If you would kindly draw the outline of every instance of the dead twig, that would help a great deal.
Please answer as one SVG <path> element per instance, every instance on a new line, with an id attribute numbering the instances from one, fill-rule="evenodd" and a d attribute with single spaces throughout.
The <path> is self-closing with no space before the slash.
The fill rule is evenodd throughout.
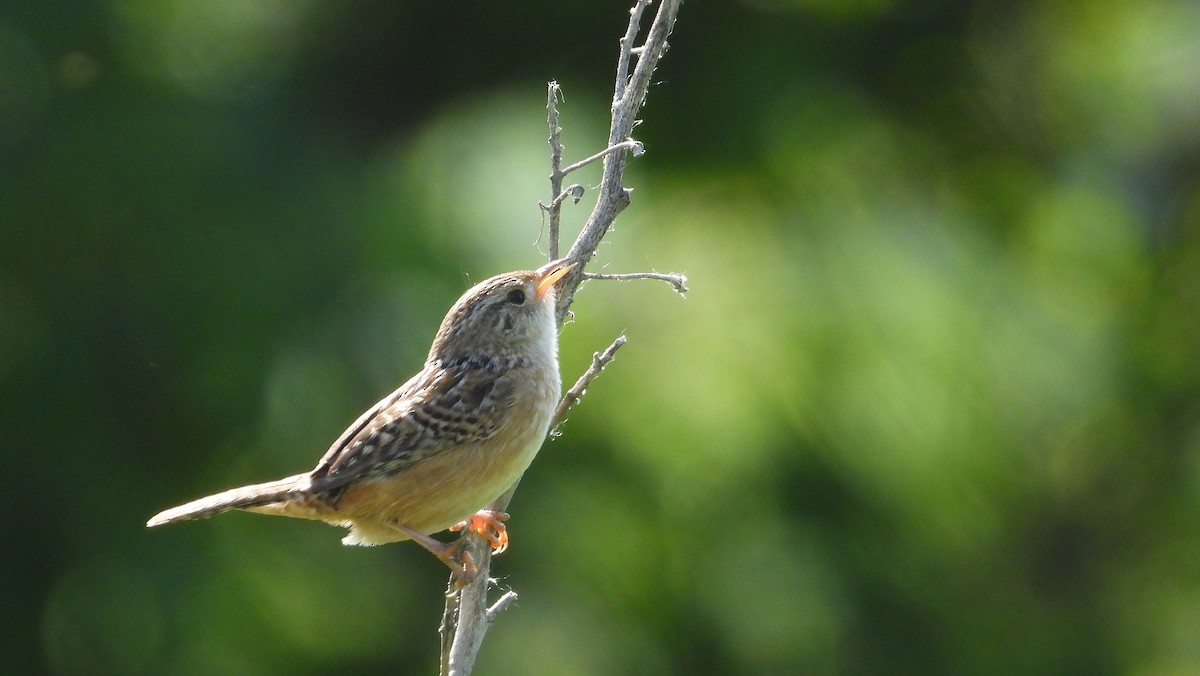
<path id="1" fill-rule="evenodd" d="M 664 52 L 682 0 L 662 0 L 643 45 L 635 46 L 643 12 L 653 0 L 635 0 L 627 29 L 620 42 L 608 143 L 603 150 L 563 168 L 562 130 L 557 106 L 561 91 L 557 82 L 548 83 L 547 102 L 548 142 L 551 148 L 551 204 L 539 206 L 548 214 L 549 259 L 559 258 L 561 205 L 568 197 L 577 203 L 584 193 L 581 186 L 562 187 L 564 176 L 592 163 L 603 160 L 603 172 L 596 204 L 567 255 L 577 265 L 559 282 L 556 315 L 560 327 L 568 313 L 576 291 L 584 279 L 657 279 L 671 283 L 681 295 L 686 291 L 685 276 L 654 273 L 630 273 L 623 275 L 591 275 L 584 271 L 618 214 L 628 205 L 631 191 L 623 187 L 622 178 L 628 154 L 639 156 L 645 149 L 631 135 L 655 69 Z M 451 580 L 440 630 L 442 641 L 441 675 L 462 676 L 470 675 L 487 630 L 498 614 L 514 601 L 517 595 L 509 590 L 489 608 L 486 595 L 494 579 L 490 578 L 491 551 L 485 540 L 467 531 L 461 537 L 480 572 L 474 582 L 456 591 Z M 558 427 L 569 408 L 579 401 L 587 387 L 613 358 L 626 339 L 622 334 L 604 351 L 594 355 L 591 366 L 564 395 L 554 415 L 551 429 Z M 516 489 L 516 483 L 489 508 L 504 512 Z"/>
<path id="2" fill-rule="evenodd" d="M 639 273 L 585 273 L 584 278 L 590 279 L 624 281 L 648 279 L 662 281 L 671 285 L 678 294 L 684 297 L 689 290 L 686 286 L 687 280 L 686 275 L 674 273 L 638 272 Z"/>
<path id="3" fill-rule="evenodd" d="M 550 426 L 552 433 L 562 423 L 569 408 L 580 401 L 587 388 L 591 383 L 615 357 L 615 352 L 627 342 L 626 336 L 621 334 L 602 352 L 594 353 L 591 365 L 569 390 L 563 396 L 554 413 Z"/>

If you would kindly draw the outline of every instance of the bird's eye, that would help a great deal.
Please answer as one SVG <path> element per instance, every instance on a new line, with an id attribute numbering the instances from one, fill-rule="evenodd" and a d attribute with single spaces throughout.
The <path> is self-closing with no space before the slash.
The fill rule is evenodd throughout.
<path id="1" fill-rule="evenodd" d="M 510 290 L 506 295 L 506 300 L 510 303 L 516 305 L 523 305 L 526 300 L 526 294 L 524 290 L 519 288 Z"/>

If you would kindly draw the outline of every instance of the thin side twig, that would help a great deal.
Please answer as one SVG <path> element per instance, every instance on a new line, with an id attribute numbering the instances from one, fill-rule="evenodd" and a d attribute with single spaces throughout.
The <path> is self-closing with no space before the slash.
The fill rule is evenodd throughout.
<path id="1" fill-rule="evenodd" d="M 621 334 L 602 352 L 594 353 L 590 366 L 571 388 L 564 394 L 555 411 L 549 429 L 554 430 L 562 423 L 569 408 L 580 401 L 588 386 L 604 369 L 615 358 L 615 354 L 627 341 L 626 335 Z"/>
<path id="2" fill-rule="evenodd" d="M 550 212 L 556 221 L 559 215 L 559 211 L 562 204 L 568 198 L 572 199 L 574 203 L 578 203 L 582 199 L 584 192 L 583 186 L 579 184 L 573 184 L 562 191 L 553 199 L 549 205 L 539 202 L 539 206 L 543 211 Z"/>
<path id="3" fill-rule="evenodd" d="M 625 141 L 612 145 L 605 149 L 589 157 L 574 163 L 561 170 L 561 175 L 564 176 L 602 159 L 608 155 L 623 150 L 629 150 L 636 156 L 640 156 L 644 151 L 644 147 L 640 142 L 630 138 Z"/>
<path id="4" fill-rule="evenodd" d="M 689 290 L 686 285 L 687 281 L 686 275 L 674 273 L 638 272 L 636 273 L 585 273 L 584 278 L 589 279 L 623 281 L 648 279 L 662 281 L 671 285 L 678 294 L 684 297 Z"/>
<path id="5" fill-rule="evenodd" d="M 507 590 L 503 595 L 486 610 L 486 617 L 490 624 L 497 616 L 515 602 L 519 597 L 515 591 Z"/>

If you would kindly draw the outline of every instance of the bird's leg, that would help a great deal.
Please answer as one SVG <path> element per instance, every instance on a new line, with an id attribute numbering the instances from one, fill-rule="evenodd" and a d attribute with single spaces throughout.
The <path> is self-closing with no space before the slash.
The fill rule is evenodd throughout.
<path id="1" fill-rule="evenodd" d="M 470 554 L 465 548 L 461 541 L 447 544 L 402 524 L 392 523 L 391 526 L 404 533 L 415 542 L 429 551 L 450 568 L 455 578 L 457 586 L 461 588 L 471 583 L 479 573 L 478 569 Z"/>
<path id="2" fill-rule="evenodd" d="M 448 529 L 452 531 L 468 530 L 479 535 L 488 541 L 492 548 L 493 555 L 497 555 L 506 550 L 509 540 L 506 528 L 503 522 L 510 518 L 509 514 L 495 510 L 485 509 L 478 512 L 466 520 L 452 526 Z"/>

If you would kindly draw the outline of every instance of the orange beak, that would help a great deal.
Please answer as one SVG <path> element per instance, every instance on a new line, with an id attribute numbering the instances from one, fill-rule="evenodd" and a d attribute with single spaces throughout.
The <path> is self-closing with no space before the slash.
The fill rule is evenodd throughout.
<path id="1" fill-rule="evenodd" d="M 535 273 L 537 276 L 537 283 L 535 295 L 536 300 L 542 300 L 555 283 L 569 272 L 577 263 L 567 263 L 568 258 L 562 258 L 548 263 L 537 269 Z"/>

